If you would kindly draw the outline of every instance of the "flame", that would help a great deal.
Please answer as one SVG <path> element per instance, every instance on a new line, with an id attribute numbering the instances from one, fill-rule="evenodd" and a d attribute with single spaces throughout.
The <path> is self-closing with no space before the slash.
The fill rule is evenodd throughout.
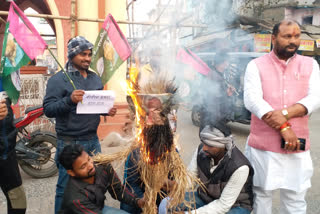
<path id="1" fill-rule="evenodd" d="M 145 130 L 144 130 L 147 123 L 147 113 L 143 107 L 142 106 L 142 97 L 138 95 L 139 91 L 138 82 L 138 78 L 139 70 L 135 67 L 130 67 L 129 70 L 129 80 L 126 81 L 127 85 L 126 89 L 127 93 L 131 98 L 135 108 L 136 128 L 135 138 L 136 140 L 140 145 L 140 152 L 141 156 L 145 163 L 150 164 L 158 164 L 162 161 L 163 157 L 169 153 L 171 148 L 166 148 L 166 149 L 165 153 L 159 156 L 153 151 L 150 152 L 150 149 L 147 141 L 145 138 Z M 150 116 L 149 114 L 149 118 L 150 120 Z"/>
<path id="2" fill-rule="evenodd" d="M 145 162 L 149 163 L 151 159 L 150 158 L 150 153 L 149 151 L 147 152 L 145 147 L 146 143 L 144 138 L 143 135 L 143 126 L 145 122 L 146 114 L 146 113 L 141 106 L 141 101 L 137 94 L 138 92 L 136 87 L 138 84 L 138 76 L 139 72 L 137 68 L 135 67 L 130 67 L 129 70 L 129 79 L 127 82 L 127 94 L 131 97 L 135 107 L 136 123 L 136 133 L 135 137 L 137 141 L 141 144 L 140 151 Z"/>

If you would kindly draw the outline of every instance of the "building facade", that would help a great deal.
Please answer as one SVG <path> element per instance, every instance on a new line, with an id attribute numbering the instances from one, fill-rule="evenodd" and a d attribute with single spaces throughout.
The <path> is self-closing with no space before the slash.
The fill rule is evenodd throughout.
<path id="1" fill-rule="evenodd" d="M 102 26 L 103 22 L 85 21 L 77 21 L 77 18 L 104 19 L 110 12 L 116 20 L 126 20 L 126 0 L 35 0 L 15 0 L 15 2 L 22 11 L 31 8 L 39 14 L 43 14 L 52 15 L 58 17 L 75 17 L 71 20 L 61 19 L 48 19 L 44 20 L 52 27 L 55 44 L 50 44 L 46 39 L 48 46 L 53 45 L 55 48 L 55 52 L 59 62 L 63 66 L 67 59 L 67 44 L 70 38 L 80 35 L 85 37 L 94 44 L 97 36 Z M 24 66 L 21 70 L 22 89 L 19 104 L 15 112 L 17 117 L 22 114 L 26 106 L 41 105 L 45 91 L 44 89 L 46 84 L 47 76 L 42 74 L 47 73 L 46 68 L 38 65 L 45 65 L 39 59 L 36 66 Z M 126 97 L 124 90 L 121 86 L 120 82 L 125 82 L 127 66 L 124 62 L 122 65 L 107 84 L 106 89 L 115 91 L 116 95 L 116 105 L 119 109 L 116 117 L 108 118 L 108 124 L 102 117 L 98 132 L 99 138 L 102 139 L 111 131 L 121 131 L 127 114 Z M 7 20 L 7 15 L 0 15 L 2 22 L 0 19 L 0 50 L 2 50 L 2 45 L 5 27 L 5 20 Z M 10 2 L 1 0 L 0 7 L 0 11 L 9 11 Z M 126 34 L 127 25 L 119 25 L 123 33 Z M 22 84 L 27 83 L 25 88 Z M 41 35 L 45 38 L 45 35 Z"/>
<path id="2" fill-rule="evenodd" d="M 277 22 L 283 19 L 291 19 L 296 20 L 299 24 L 304 25 L 308 24 L 311 25 L 320 26 L 320 0 L 234 0 L 234 4 L 236 9 L 236 12 L 241 15 L 245 15 L 273 21 Z"/>
<path id="3" fill-rule="evenodd" d="M 70 20 L 56 19 L 47 19 L 48 24 L 50 25 L 54 32 L 56 39 L 57 58 L 63 66 L 67 59 L 67 43 L 70 38 L 74 36 L 80 35 L 85 37 L 94 44 L 97 36 L 101 28 L 103 23 L 99 22 L 77 21 L 76 22 L 76 17 L 82 18 L 99 19 L 104 19 L 110 12 L 116 20 L 126 20 L 126 0 L 68 0 L 70 1 L 62 0 L 15 0 L 15 2 L 23 12 L 28 8 L 32 8 L 40 14 L 46 14 L 56 16 L 75 17 L 75 19 Z M 108 88 L 116 91 L 117 96 L 116 101 L 119 102 L 124 102 L 125 98 L 123 90 L 118 83 L 125 80 L 126 69 L 126 65 L 123 65 L 108 84 Z M 2 43 L 5 26 L 5 22 L 0 22 L 0 49 L 2 49 Z M 8 1 L 0 4 L 0 11 L 8 11 L 10 3 Z M 120 25 L 121 30 L 126 33 L 127 25 Z M 4 21 L 8 18 L 5 16 L 1 16 L 1 17 Z"/>

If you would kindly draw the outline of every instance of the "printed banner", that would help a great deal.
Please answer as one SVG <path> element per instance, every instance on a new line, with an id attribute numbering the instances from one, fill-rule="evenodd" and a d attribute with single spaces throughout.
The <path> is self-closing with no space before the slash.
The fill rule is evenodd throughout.
<path id="1" fill-rule="evenodd" d="M 320 48 L 320 39 L 317 39 L 316 42 L 316 47 L 319 48 Z"/>
<path id="2" fill-rule="evenodd" d="M 254 37 L 254 46 L 255 52 L 270 52 L 271 46 L 271 34 L 255 34 Z"/>
<path id="3" fill-rule="evenodd" d="M 304 51 L 314 51 L 314 40 L 301 40 L 299 50 Z"/>

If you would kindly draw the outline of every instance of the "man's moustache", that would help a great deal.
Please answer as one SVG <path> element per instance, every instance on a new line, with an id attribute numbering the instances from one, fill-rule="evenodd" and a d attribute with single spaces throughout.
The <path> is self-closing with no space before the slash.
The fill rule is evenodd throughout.
<path id="1" fill-rule="evenodd" d="M 290 45 L 285 48 L 296 48 L 297 50 L 298 46 L 294 45 Z"/>
<path id="2" fill-rule="evenodd" d="M 212 154 L 208 153 L 210 152 L 203 151 L 204 154 L 209 157 L 212 157 Z"/>

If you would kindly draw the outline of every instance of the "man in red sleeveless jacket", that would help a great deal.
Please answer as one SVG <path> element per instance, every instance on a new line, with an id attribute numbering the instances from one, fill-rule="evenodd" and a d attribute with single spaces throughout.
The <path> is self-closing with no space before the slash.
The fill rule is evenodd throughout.
<path id="1" fill-rule="evenodd" d="M 319 67 L 316 61 L 311 58 L 296 54 L 300 44 L 300 27 L 296 22 L 289 20 L 284 20 L 274 26 L 272 36 L 273 51 L 250 62 L 247 67 L 244 84 L 244 100 L 246 108 L 252 113 L 251 127 L 246 149 L 246 155 L 255 171 L 253 182 L 255 198 L 254 205 L 254 213 L 272 214 L 272 194 L 274 189 L 280 189 L 280 213 L 306 213 L 305 193 L 311 185 L 310 179 L 313 173 L 313 168 L 309 150 L 310 146 L 308 123 L 309 115 L 320 104 L 320 86 Z M 283 149 L 280 143 L 283 142 Z"/>

